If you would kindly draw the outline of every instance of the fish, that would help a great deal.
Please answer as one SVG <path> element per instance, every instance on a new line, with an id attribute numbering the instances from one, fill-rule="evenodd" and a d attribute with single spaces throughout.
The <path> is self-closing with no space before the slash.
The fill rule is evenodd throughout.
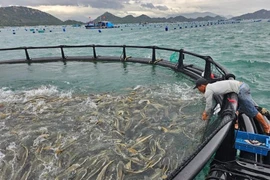
<path id="1" fill-rule="evenodd" d="M 129 160 L 129 162 L 125 165 L 123 166 L 127 169 L 131 169 L 131 160 Z"/>
<path id="2" fill-rule="evenodd" d="M 28 158 L 29 152 L 28 148 L 23 144 L 21 144 L 22 146 L 25 150 L 19 161 L 22 161 L 22 163 L 19 169 L 17 170 L 16 171 L 14 178 L 15 179 L 16 179 L 19 172 L 21 172 L 21 171 L 25 166 L 26 162 Z M 18 161 L 17 165 L 19 163 Z"/>
<path id="3" fill-rule="evenodd" d="M 140 114 L 143 119 L 146 119 L 146 116 L 144 112 L 140 111 Z"/>
<path id="4" fill-rule="evenodd" d="M 133 148 L 137 146 L 137 145 L 142 143 L 145 142 L 145 141 L 153 136 L 153 134 L 150 134 L 150 135 L 143 137 L 137 139 L 135 144 L 130 147 Z"/>
<path id="5" fill-rule="evenodd" d="M 249 144 L 256 146 L 262 146 L 260 145 L 264 146 L 266 144 L 264 143 L 263 143 L 257 140 L 252 140 L 244 139 L 246 140 L 243 140 Z"/>
<path id="6" fill-rule="evenodd" d="M 147 104 L 151 104 L 149 100 L 147 99 L 142 99 L 137 103 L 139 104 L 146 103 Z"/>
<path id="7" fill-rule="evenodd" d="M 154 156 L 152 160 L 147 163 L 146 167 L 148 168 L 152 168 L 153 167 L 162 159 L 163 155 L 164 154 L 158 154 Z"/>
<path id="8" fill-rule="evenodd" d="M 117 180 L 123 180 L 124 178 L 124 173 L 123 173 L 125 165 L 124 164 L 122 161 L 119 161 L 116 167 L 117 175 Z"/>
<path id="9" fill-rule="evenodd" d="M 119 110 L 117 114 L 120 116 L 123 116 L 125 113 L 125 111 L 123 110 Z"/>
<path id="10" fill-rule="evenodd" d="M 78 171 L 76 174 L 77 174 L 77 178 L 74 180 L 83 180 L 87 173 L 87 169 L 82 168 L 79 170 Z"/>
<path id="11" fill-rule="evenodd" d="M 92 180 L 91 179 L 96 173 L 100 171 L 103 166 L 104 166 L 107 161 L 106 158 L 102 158 L 102 159 L 97 162 L 97 163 L 92 166 L 87 168 L 90 172 L 89 176 L 88 174 L 87 177 L 84 179 L 88 180 Z"/>
<path id="12" fill-rule="evenodd" d="M 99 173 L 96 179 L 97 180 L 103 180 L 105 173 L 108 167 L 114 160 L 111 161 L 106 165 L 102 168 L 101 172 Z"/>
<path id="13" fill-rule="evenodd" d="M 140 85 L 138 85 L 132 89 L 135 91 L 141 88 L 143 86 Z"/>
<path id="14" fill-rule="evenodd" d="M 157 142 L 153 139 L 151 139 L 149 143 L 150 151 L 151 151 L 149 159 L 150 159 L 155 155 L 156 151 L 156 146 Z"/>
<path id="15" fill-rule="evenodd" d="M 30 173 L 31 173 L 32 169 L 32 163 L 30 163 L 26 165 L 26 168 L 28 171 L 25 170 L 25 173 L 22 175 L 21 180 L 27 180 Z M 30 167 L 29 168 L 29 166 L 30 166 Z"/>
<path id="16" fill-rule="evenodd" d="M 122 146 L 119 144 L 115 144 L 115 147 L 114 152 L 120 156 L 121 156 L 125 159 L 129 158 L 128 157 L 123 151 Z"/>
<path id="17" fill-rule="evenodd" d="M 118 132 L 122 131 L 120 129 L 120 123 L 118 118 L 113 118 L 115 119 L 114 124 L 114 126 Z"/>
<path id="18" fill-rule="evenodd" d="M 165 149 L 162 148 L 160 144 L 160 139 L 156 141 L 156 145 L 159 150 L 160 150 L 161 154 L 165 154 L 166 153 Z"/>
<path id="19" fill-rule="evenodd" d="M 185 130 L 185 126 L 183 131 L 182 131 L 184 135 L 188 138 L 193 141 L 196 140 L 194 137 L 190 137 L 184 130 Z"/>
<path id="20" fill-rule="evenodd" d="M 136 149 L 132 148 L 128 148 L 127 150 L 133 155 L 139 154 L 138 153 L 138 151 Z"/>
<path id="21" fill-rule="evenodd" d="M 128 158 L 130 161 L 140 166 L 144 166 L 145 163 L 141 161 L 141 160 L 136 157 L 131 157 L 133 158 Z"/>
<path id="22" fill-rule="evenodd" d="M 162 163 L 161 167 L 162 165 L 162 174 L 165 175 L 166 175 L 169 169 L 170 165 L 170 159 L 167 157 L 166 157 L 162 160 L 161 165 Z"/>
<path id="23" fill-rule="evenodd" d="M 119 130 L 112 130 L 112 133 L 116 134 L 118 137 L 118 135 L 122 138 L 124 138 L 123 134 L 124 136 L 124 133 L 122 132 L 117 131 Z M 120 141 L 121 143 L 121 140 Z"/>
<path id="24" fill-rule="evenodd" d="M 130 130 L 130 128 L 133 123 L 133 118 L 128 118 L 127 121 L 128 121 L 125 126 L 124 129 L 124 131 L 127 131 L 129 128 Z"/>
<path id="25" fill-rule="evenodd" d="M 164 108 L 164 106 L 160 104 L 154 103 L 152 103 L 151 106 L 152 106 L 157 110 L 159 111 L 161 108 Z"/>
<path id="26" fill-rule="evenodd" d="M 169 131 L 167 128 L 158 126 L 158 129 L 163 131 L 165 133 Z"/>
<path id="27" fill-rule="evenodd" d="M 133 98 L 128 96 L 127 99 L 127 101 L 131 102 L 135 100 Z"/>
<path id="28" fill-rule="evenodd" d="M 79 163 L 74 163 L 76 164 L 72 164 L 69 168 L 64 171 L 69 174 L 70 173 L 74 171 L 80 167 L 81 167 Z"/>
<path id="29" fill-rule="evenodd" d="M 0 119 L 5 119 L 8 115 L 9 114 L 0 113 Z"/>
<path id="30" fill-rule="evenodd" d="M 126 169 L 126 171 L 130 173 L 137 174 L 141 173 L 147 170 L 147 168 L 145 168 L 138 170 Z"/>
<path id="31" fill-rule="evenodd" d="M 149 177 L 146 179 L 153 180 L 157 180 L 158 179 L 159 180 L 161 175 L 162 175 L 162 170 L 158 168 L 156 169 L 155 169 L 154 173 Z"/>

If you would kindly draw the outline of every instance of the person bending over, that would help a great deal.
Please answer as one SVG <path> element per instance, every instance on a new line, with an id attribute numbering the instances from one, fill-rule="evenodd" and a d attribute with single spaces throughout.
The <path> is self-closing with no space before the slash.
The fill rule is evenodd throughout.
<path id="1" fill-rule="evenodd" d="M 241 112 L 245 112 L 244 113 L 251 118 L 255 118 L 258 122 L 259 121 L 263 128 L 265 133 L 268 134 L 270 133 L 270 125 L 265 120 L 263 116 L 256 108 L 251 96 L 249 87 L 246 83 L 235 80 L 228 80 L 218 81 L 210 84 L 207 80 L 203 78 L 199 78 L 196 82 L 196 86 L 192 89 L 194 89 L 198 88 L 199 91 L 203 93 L 206 100 L 206 104 L 205 109 L 202 115 L 202 120 L 207 120 L 210 114 L 212 109 L 213 97 L 214 94 L 219 95 L 225 95 L 225 94 L 234 92 L 234 93 L 238 94 L 239 108 L 237 109 Z"/>

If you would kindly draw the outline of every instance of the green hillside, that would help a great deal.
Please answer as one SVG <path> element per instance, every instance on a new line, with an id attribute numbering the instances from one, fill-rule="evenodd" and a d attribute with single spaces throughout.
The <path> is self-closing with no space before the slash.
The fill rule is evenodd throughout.
<path id="1" fill-rule="evenodd" d="M 47 13 L 37 10 L 29 8 L 23 7 L 13 6 L 11 7 L 1 7 L 0 10 L 0 25 L 3 26 L 22 26 L 41 25 L 58 25 L 63 24 L 63 22 L 57 18 Z"/>
<path id="2" fill-rule="evenodd" d="M 179 16 L 167 18 L 152 18 L 146 15 L 141 15 L 137 17 L 135 17 L 131 15 L 126 16 L 122 18 L 116 16 L 108 12 L 107 12 L 98 17 L 93 21 L 96 21 L 94 22 L 106 20 L 104 21 L 110 21 L 116 24 L 131 23 L 145 23 L 145 22 L 149 23 L 153 23 L 172 22 L 183 22 L 202 21 L 207 21 L 224 20 L 225 18 L 220 16 L 212 17 L 208 16 L 194 19 L 190 18 L 187 18 L 183 16 Z"/>
<path id="3" fill-rule="evenodd" d="M 249 13 L 241 15 L 241 16 L 234 17 L 231 19 L 270 19 L 270 11 L 268 11 L 264 9 L 257 11 L 253 13 Z"/>

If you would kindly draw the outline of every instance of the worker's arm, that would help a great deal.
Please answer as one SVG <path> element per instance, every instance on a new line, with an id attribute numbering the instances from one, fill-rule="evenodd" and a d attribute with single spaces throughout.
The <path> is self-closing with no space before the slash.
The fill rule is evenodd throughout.
<path id="1" fill-rule="evenodd" d="M 213 92 L 212 90 L 208 90 L 204 93 L 206 94 L 204 95 L 206 100 L 206 104 L 205 109 L 202 115 L 202 119 L 205 120 L 207 120 L 208 119 L 212 109 L 213 101 Z"/>

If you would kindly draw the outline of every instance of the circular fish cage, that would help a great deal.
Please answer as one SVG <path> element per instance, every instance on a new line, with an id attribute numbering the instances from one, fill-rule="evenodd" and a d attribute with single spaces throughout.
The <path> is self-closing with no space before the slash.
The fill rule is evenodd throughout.
<path id="1" fill-rule="evenodd" d="M 117 179 L 199 179 L 205 175 L 207 179 L 249 177 L 269 177 L 270 173 L 268 166 L 270 157 L 234 149 L 235 139 L 235 123 L 238 97 L 234 92 L 223 96 L 215 96 L 217 110 L 204 128 L 200 129 L 201 135 L 197 138 L 197 124 L 187 124 L 180 120 L 186 116 L 185 112 L 198 110 L 198 104 L 194 103 L 192 108 L 178 107 L 179 100 L 174 102 L 169 99 L 152 99 L 144 93 L 150 89 L 135 87 L 125 96 L 113 96 L 109 94 L 81 96 L 72 101 L 61 97 L 55 98 L 40 96 L 35 99 L 28 99 L 20 104 L 21 112 L 13 112 L 12 108 L 18 108 L 19 103 L 3 110 L 0 117 L 4 123 L 1 130 L 8 140 L 17 142 L 16 145 L 5 140 L 1 141 L 0 153 L 2 170 L 0 176 L 4 178 L 15 179 L 19 177 L 34 179 L 40 178 L 69 179 L 67 178 L 89 179 L 93 178 L 100 179 L 108 178 Z M 236 78 L 209 56 L 201 55 L 180 49 L 163 48 L 155 46 L 99 45 L 59 45 L 61 46 L 21 47 L 0 49 L 0 52 L 6 52 L 19 51 L 24 53 L 25 57 L 21 59 L 11 59 L 7 57 L 0 61 L 0 65 L 25 63 L 29 65 L 36 63 L 43 63 L 62 62 L 66 65 L 70 62 L 78 62 L 107 63 L 116 62 L 125 64 L 130 63 L 139 63 L 151 66 L 163 66 L 194 80 L 203 77 L 212 83 L 218 81 Z M 239 119 L 240 130 L 247 131 L 248 127 L 255 133 L 259 132 L 263 129 L 251 119 L 242 114 Z M 42 121 L 42 125 L 35 125 L 37 129 L 29 134 L 20 133 L 17 127 L 27 130 L 27 125 L 23 123 L 22 118 L 27 123 Z M 38 50 L 58 51 L 60 56 L 54 57 L 31 57 Z M 80 48 L 93 53 L 87 56 L 77 55 L 67 56 L 66 50 L 75 50 Z M 152 55 L 147 58 L 135 57 L 130 55 L 130 51 L 135 49 L 139 51 L 146 51 Z M 53 121 L 53 134 L 48 130 L 46 122 L 51 118 L 47 114 L 54 114 L 57 121 Z M 69 132 L 61 133 L 57 130 L 64 127 L 70 132 L 78 131 L 82 134 L 78 137 L 74 136 L 68 137 Z M 171 59 L 158 57 L 161 52 L 174 53 Z M 75 111 L 81 115 L 72 119 L 68 117 Z M 170 116 L 170 109 L 177 109 L 178 114 Z M 41 117 L 34 113 L 29 114 L 30 110 L 39 110 Z M 100 50 L 110 55 L 97 55 Z M 112 52 L 119 52 L 118 56 L 111 56 Z M 62 102 L 61 107 L 56 105 L 58 101 Z M 5 124 L 10 125 L 10 129 L 4 128 Z M 85 104 L 79 108 L 75 104 Z M 254 165 L 260 168 L 251 170 Z M 200 117 L 190 117 L 190 121 L 194 118 L 200 119 Z M 172 141 L 178 145 L 172 147 Z M 91 145 L 87 146 L 85 144 L 91 141 Z M 167 136 L 158 136 L 163 133 Z M 190 148 L 183 151 L 186 146 Z M 130 105 L 136 101 L 135 105 Z M 63 138 L 64 134 L 67 138 Z"/>

